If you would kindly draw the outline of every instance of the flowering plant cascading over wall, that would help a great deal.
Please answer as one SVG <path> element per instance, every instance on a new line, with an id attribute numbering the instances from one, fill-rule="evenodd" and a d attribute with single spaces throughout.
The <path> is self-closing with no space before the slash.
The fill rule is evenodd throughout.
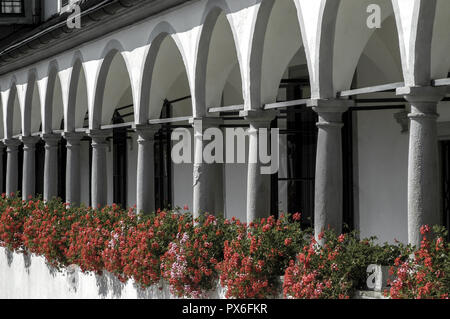
<path id="1" fill-rule="evenodd" d="M 448 298 L 449 286 L 450 263 L 449 244 L 445 242 L 445 231 L 437 228 L 438 233 L 430 238 L 428 225 L 422 227 L 424 240 L 412 259 L 408 258 L 415 249 L 402 245 L 375 245 L 375 237 L 360 240 L 355 232 L 337 235 L 330 231 L 318 235 L 325 240 L 322 246 L 316 243 L 311 229 L 300 229 L 300 214 L 282 215 L 278 220 L 273 217 L 259 220 L 247 225 L 234 218 L 230 220 L 206 214 L 194 221 L 187 209 L 163 210 L 147 215 L 136 214 L 134 207 L 126 210 L 114 205 L 96 209 L 88 207 L 73 208 L 59 200 L 53 200 L 46 203 L 38 199 L 23 201 L 17 196 L 7 196 L 3 194 L 0 200 L 0 246 L 19 253 L 32 253 L 43 256 L 52 267 L 62 269 L 72 264 L 78 265 L 82 271 L 101 274 L 105 270 L 115 275 L 123 282 L 132 279 L 143 288 L 160 283 L 162 279 L 168 282 L 173 295 L 180 297 L 206 297 L 208 291 L 215 289 L 219 280 L 229 298 L 262 298 L 277 297 L 281 291 L 280 276 L 284 276 L 283 291 L 286 298 L 350 298 L 356 289 L 364 288 L 367 277 L 366 269 L 369 264 L 392 265 L 391 273 L 396 276 L 388 293 L 394 298 Z"/>

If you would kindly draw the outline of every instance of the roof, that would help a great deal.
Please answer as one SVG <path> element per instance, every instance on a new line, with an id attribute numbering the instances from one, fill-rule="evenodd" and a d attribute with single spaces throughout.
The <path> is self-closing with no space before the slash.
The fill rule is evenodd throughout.
<path id="1" fill-rule="evenodd" d="M 14 41 L 8 43 L 0 49 L 0 75 L 42 60 L 113 31 L 179 5 L 194 0 L 80 0 L 79 4 L 81 8 L 81 29 L 71 29 L 67 27 L 67 18 L 73 13 L 69 12 L 56 15 L 45 22 L 30 30 L 26 28 L 14 36 Z M 122 16 L 121 20 L 117 19 L 112 23 L 112 15 Z"/>

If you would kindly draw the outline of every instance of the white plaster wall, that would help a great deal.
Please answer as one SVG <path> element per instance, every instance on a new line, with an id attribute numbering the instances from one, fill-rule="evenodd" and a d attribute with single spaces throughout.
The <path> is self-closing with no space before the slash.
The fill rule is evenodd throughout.
<path id="1" fill-rule="evenodd" d="M 173 164 L 172 169 L 172 190 L 173 206 L 183 208 L 186 204 L 192 210 L 193 192 L 193 164 L 187 164 L 183 163 L 181 164 Z"/>
<path id="2" fill-rule="evenodd" d="M 377 235 L 380 242 L 392 242 L 396 239 L 407 243 L 407 170 L 408 148 L 408 134 L 400 134 L 401 128 L 392 115 L 399 110 L 377 110 L 375 111 L 360 111 L 356 113 L 357 123 L 357 138 L 354 142 L 357 146 L 357 159 L 358 163 L 357 172 L 358 179 L 355 186 L 355 190 L 359 199 L 359 205 L 355 210 L 356 218 L 359 222 L 359 230 L 362 237 Z"/>
<path id="3" fill-rule="evenodd" d="M 155 285 L 145 290 L 138 287 L 133 280 L 129 280 L 126 284 L 122 283 L 112 275 L 106 272 L 102 276 L 91 274 L 83 274 L 77 267 L 73 267 L 74 271 L 71 273 L 66 270 L 59 272 L 47 265 L 44 258 L 39 256 L 30 255 L 26 257 L 22 254 L 10 253 L 4 248 L 0 248 L 0 299 L 7 299 L 103 299 L 107 298 L 122 299 L 175 299 L 170 293 L 167 285 L 162 280 L 161 285 Z M 218 288 L 209 294 L 209 298 L 224 298 L 224 291 L 219 285 Z M 162 290 L 158 289 L 162 286 Z"/>
<path id="4" fill-rule="evenodd" d="M 184 208 L 185 204 L 192 210 L 193 194 L 193 156 L 193 129 L 189 129 L 191 137 L 191 145 L 192 149 L 191 154 L 191 163 L 184 163 L 178 164 L 172 163 L 172 201 L 173 207 L 179 207 Z M 173 141 L 172 146 L 179 142 L 177 141 Z"/>
<path id="5" fill-rule="evenodd" d="M 48 19 L 55 14 L 59 12 L 60 8 L 60 0 L 43 0 L 42 3 L 43 16 L 44 20 L 47 20 Z"/>
<path id="6" fill-rule="evenodd" d="M 225 176 L 224 180 L 225 186 L 225 217 L 228 218 L 235 217 L 239 219 L 243 222 L 246 222 L 246 210 L 247 188 L 247 164 L 226 164 L 224 171 Z"/>
<path id="7" fill-rule="evenodd" d="M 245 149 L 245 163 L 238 163 L 237 153 L 238 155 L 237 143 L 237 139 L 235 139 L 234 156 L 235 156 L 234 163 L 228 163 L 224 164 L 224 183 L 225 197 L 224 201 L 225 207 L 225 214 L 226 218 L 237 217 L 243 222 L 246 222 L 246 211 L 247 189 L 247 178 L 248 174 L 247 170 L 248 166 L 247 162 L 248 156 L 248 139 L 246 136 L 245 141 L 246 144 Z M 226 155 L 229 150 L 225 149 L 224 154 L 224 158 Z M 227 134 L 225 129 L 224 136 Z M 246 130 L 245 126 L 243 129 Z"/>
<path id="8" fill-rule="evenodd" d="M 450 70 L 450 56 L 448 53 L 448 49 L 450 46 L 450 38 L 448 35 L 448 29 L 450 6 L 450 2 L 445 0 L 438 0 L 436 3 L 436 14 L 433 32 L 432 48 L 431 55 L 431 77 L 434 79 L 441 78 L 445 78 Z"/>
<path id="9" fill-rule="evenodd" d="M 438 105 L 437 111 L 439 115 L 438 122 L 445 122 L 450 121 L 450 102 L 446 101 L 444 102 L 440 102 Z"/>

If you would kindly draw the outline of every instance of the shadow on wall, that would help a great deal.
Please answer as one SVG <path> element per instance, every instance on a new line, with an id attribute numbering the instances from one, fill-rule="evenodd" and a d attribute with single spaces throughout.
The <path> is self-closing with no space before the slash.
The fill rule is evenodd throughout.
<path id="1" fill-rule="evenodd" d="M 32 261 L 31 258 L 31 254 L 24 252 L 23 254 L 24 266 L 27 273 L 28 274 L 30 274 L 30 269 Z"/>
<path id="2" fill-rule="evenodd" d="M 56 278 L 56 276 L 59 271 L 59 270 L 52 266 L 46 262 L 45 263 L 45 264 L 48 270 L 50 275 L 54 278 Z"/>
<path id="3" fill-rule="evenodd" d="M 110 290 L 112 292 L 112 296 L 115 298 L 120 298 L 122 294 L 122 292 L 125 286 L 125 284 L 121 282 L 120 281 L 119 279 L 110 273 L 105 271 L 102 275 L 95 275 L 96 279 L 96 283 L 98 288 L 98 294 L 103 298 L 107 298 L 109 294 Z"/>
<path id="4" fill-rule="evenodd" d="M 13 252 L 9 251 L 11 250 L 5 249 L 5 253 L 7 260 L 8 267 L 11 267 L 12 261 L 13 263 L 14 256 Z"/>

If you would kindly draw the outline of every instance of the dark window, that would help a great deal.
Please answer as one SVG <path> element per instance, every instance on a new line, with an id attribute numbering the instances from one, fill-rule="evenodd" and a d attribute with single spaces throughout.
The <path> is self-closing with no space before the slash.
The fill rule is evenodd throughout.
<path id="1" fill-rule="evenodd" d="M 93 155 L 92 140 L 89 136 L 86 136 L 85 139 L 86 140 L 88 141 L 89 149 L 89 202 L 91 206 L 92 204 L 92 159 Z"/>
<path id="2" fill-rule="evenodd" d="M 23 168 L 24 150 L 23 151 L 24 146 L 23 143 L 21 143 L 18 148 L 18 187 L 17 191 L 21 191 L 20 192 L 22 195 L 22 190 Z"/>
<path id="3" fill-rule="evenodd" d="M 62 138 L 61 138 L 58 144 L 58 168 L 57 166 L 58 174 L 58 197 L 65 201 L 66 179 L 67 152 L 67 143 L 66 139 Z M 63 130 L 64 128 L 64 119 L 62 119 L 60 125 L 60 129 Z"/>
<path id="4" fill-rule="evenodd" d="M 59 141 L 58 146 L 58 162 L 57 166 L 58 176 L 58 183 L 57 196 L 63 200 L 64 201 L 65 200 L 66 178 L 66 168 L 67 154 L 67 150 L 66 146 L 67 144 L 66 140 L 63 138 Z"/>
<path id="5" fill-rule="evenodd" d="M 65 6 L 69 5 L 69 0 L 62 0 L 61 3 L 61 7 L 65 7 Z"/>
<path id="6" fill-rule="evenodd" d="M 343 230 L 345 231 L 349 230 L 350 231 L 354 229 L 354 197 L 353 186 L 354 188 L 353 179 L 353 131 L 353 114 L 351 109 L 343 114 L 343 121 L 344 125 L 342 129 L 342 144 L 343 166 L 343 221 L 344 225 Z"/>
<path id="7" fill-rule="evenodd" d="M 35 187 L 35 192 L 37 196 L 41 195 L 42 197 L 44 190 L 44 176 L 45 154 L 45 143 L 41 138 L 40 140 L 37 144 L 36 142 L 35 165 L 36 176 Z"/>
<path id="8" fill-rule="evenodd" d="M 287 189 L 288 213 L 300 212 L 302 216 L 302 227 L 312 227 L 314 222 L 315 173 L 318 130 L 316 124 L 318 120 L 317 114 L 310 108 L 304 106 L 289 107 L 281 113 L 286 117 L 286 130 L 280 130 L 280 134 L 287 134 L 287 176 L 280 179 L 277 173 L 272 176 L 272 212 L 278 212 L 278 189 L 280 182 L 287 183 Z M 344 230 L 350 230 L 354 228 L 353 215 L 353 201 L 352 124 L 352 115 L 350 111 L 343 115 L 344 128 L 342 132 L 343 176 L 343 218 Z M 291 79 L 285 80 L 283 85 L 288 87 L 286 91 L 288 100 L 304 99 L 303 92 L 307 91 L 309 85 L 305 79 Z"/>
<path id="9" fill-rule="evenodd" d="M 2 183 L 2 192 L 5 193 L 6 193 L 6 175 L 7 169 L 7 156 L 6 147 L 5 147 L 1 149 L 3 149 L 2 160 L 3 158 L 3 165 L 2 170 L 3 168 L 3 173 L 2 178 L 3 176 Z"/>
<path id="10" fill-rule="evenodd" d="M 24 14 L 24 1 L 22 0 L 0 0 L 1 15 L 5 15 L 7 16 L 11 15 L 16 16 L 23 16 Z"/>
<path id="11" fill-rule="evenodd" d="M 165 124 L 155 136 L 154 152 L 155 174 L 155 205 L 156 209 L 160 208 L 162 209 L 171 207 L 172 201 L 172 172 L 171 149 L 171 128 L 170 124 Z M 165 101 L 163 107 L 161 115 L 162 118 L 170 118 L 172 113 L 171 110 L 171 104 L 167 101 Z"/>
<path id="12" fill-rule="evenodd" d="M 302 227 L 308 227 L 313 226 L 314 210 L 315 170 L 315 165 L 317 142 L 317 115 L 311 108 L 307 108 L 303 106 L 290 107 L 282 111 L 282 117 L 286 119 L 286 130 L 280 130 L 280 134 L 287 136 L 287 167 L 286 176 L 281 178 L 276 174 L 272 175 L 272 212 L 276 213 L 279 211 L 278 204 L 278 190 L 281 183 L 287 183 L 287 212 L 292 214 L 298 212 L 302 213 Z M 283 80 L 282 86 L 286 87 L 286 94 L 287 100 L 294 100 L 303 98 L 303 91 L 309 84 L 302 79 Z M 272 124 L 273 128 L 276 124 L 276 119 Z"/>
<path id="13" fill-rule="evenodd" d="M 448 231 L 450 228 L 450 141 L 441 141 L 441 171 L 442 181 L 441 185 L 442 189 L 442 218 L 443 224 Z M 450 241 L 450 232 L 446 238 Z"/>
<path id="14" fill-rule="evenodd" d="M 123 208 L 127 208 L 127 138 L 127 128 L 125 127 L 113 128 L 113 202 L 119 205 Z M 125 122 L 122 117 L 120 113 L 116 110 L 113 116 L 112 124 L 120 124 Z"/>
<path id="15" fill-rule="evenodd" d="M 317 130 L 316 126 L 317 120 L 317 114 L 310 108 L 300 106 L 287 109 L 287 130 L 283 133 L 287 134 L 287 178 L 283 179 L 288 182 L 288 212 L 293 213 L 298 212 L 302 212 L 302 227 L 308 227 L 313 226 L 314 214 L 315 171 L 316 152 L 317 144 Z"/>

